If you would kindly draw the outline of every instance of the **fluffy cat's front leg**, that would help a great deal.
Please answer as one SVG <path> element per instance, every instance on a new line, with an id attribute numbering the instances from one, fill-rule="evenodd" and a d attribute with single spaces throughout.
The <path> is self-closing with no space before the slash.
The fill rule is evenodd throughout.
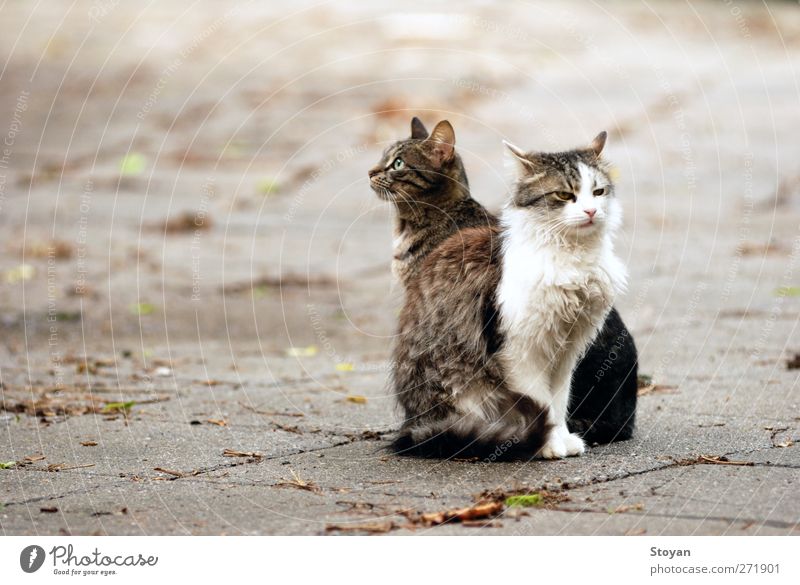
<path id="1" fill-rule="evenodd" d="M 551 384 L 552 399 L 550 405 L 550 415 L 553 426 L 550 437 L 542 450 L 542 456 L 549 459 L 580 455 L 585 452 L 585 444 L 579 435 L 569 432 L 567 425 L 567 411 L 569 402 L 572 373 L 576 364 L 577 359 L 565 359 L 554 369 Z"/>

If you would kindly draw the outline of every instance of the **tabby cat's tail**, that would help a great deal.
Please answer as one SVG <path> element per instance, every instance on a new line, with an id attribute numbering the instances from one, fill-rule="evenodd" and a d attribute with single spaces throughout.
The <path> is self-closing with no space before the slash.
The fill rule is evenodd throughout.
<path id="1" fill-rule="evenodd" d="M 513 422 L 505 420 L 490 423 L 474 416 L 453 414 L 437 420 L 406 421 L 390 446 L 396 454 L 427 458 L 480 458 L 490 462 L 495 460 L 532 459 L 544 445 L 551 429 L 545 411 L 532 402 L 523 417 L 518 410 Z"/>

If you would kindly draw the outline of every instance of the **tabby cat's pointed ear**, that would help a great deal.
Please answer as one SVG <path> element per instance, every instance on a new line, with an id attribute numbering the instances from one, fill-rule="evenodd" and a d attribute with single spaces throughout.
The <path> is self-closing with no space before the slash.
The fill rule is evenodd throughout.
<path id="1" fill-rule="evenodd" d="M 503 139 L 503 144 L 505 147 L 505 151 L 504 162 L 507 169 L 515 178 L 519 177 L 528 170 L 530 170 L 530 162 L 526 157 L 526 153 L 518 147 Z"/>
<path id="2" fill-rule="evenodd" d="M 435 160 L 440 165 L 453 159 L 454 155 L 455 135 L 452 125 L 446 119 L 438 123 L 428 139 L 432 145 L 432 153 Z"/>
<path id="3" fill-rule="evenodd" d="M 423 140 L 428 138 L 429 134 L 427 130 L 421 120 L 417 117 L 413 117 L 411 123 L 411 139 Z"/>
<path id="4" fill-rule="evenodd" d="M 593 151 L 596 156 L 600 155 L 605 145 L 607 137 L 607 131 L 602 131 L 594 138 L 589 147 Z"/>

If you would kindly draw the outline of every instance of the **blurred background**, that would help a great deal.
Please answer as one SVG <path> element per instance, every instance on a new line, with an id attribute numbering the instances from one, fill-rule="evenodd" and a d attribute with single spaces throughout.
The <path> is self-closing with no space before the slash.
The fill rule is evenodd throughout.
<path id="1" fill-rule="evenodd" d="M 800 306 L 800 165 L 798 161 L 800 10 L 795 2 L 402 2 L 129 2 L 95 0 L 66 3 L 5 2 L 0 10 L 4 33 L 0 38 L 0 225 L 5 238 L 0 263 L 0 360 L 5 411 L 51 419 L 106 410 L 109 403 L 136 403 L 156 421 L 249 418 L 239 403 L 306 409 L 305 421 L 323 429 L 390 430 L 397 421 L 385 385 L 389 349 L 401 295 L 391 276 L 391 209 L 370 192 L 366 174 L 389 142 L 408 136 L 410 118 L 417 115 L 430 127 L 443 118 L 451 120 L 475 198 L 496 211 L 507 195 L 500 140 L 507 139 L 527 149 L 565 149 L 586 143 L 602 129 L 610 132 L 606 155 L 619 169 L 618 192 L 626 213 L 618 250 L 631 271 L 631 288 L 617 305 L 639 344 L 642 370 L 658 382 L 685 390 L 673 412 L 773 415 L 776 406 L 758 401 L 771 392 L 789 400 L 797 379 L 781 362 L 791 356 Z M 658 421 L 654 402 L 641 420 Z"/>

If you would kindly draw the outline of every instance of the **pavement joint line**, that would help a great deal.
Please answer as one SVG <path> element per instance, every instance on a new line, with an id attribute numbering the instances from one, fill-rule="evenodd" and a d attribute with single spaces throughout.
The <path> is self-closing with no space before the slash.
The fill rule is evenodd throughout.
<path id="1" fill-rule="evenodd" d="M 249 464 L 257 464 L 278 459 L 294 457 L 300 455 L 317 452 L 359 442 L 379 442 L 372 439 L 356 439 L 352 440 L 347 440 L 334 444 L 321 447 L 301 450 L 276 455 L 264 456 L 259 458 L 251 463 L 241 462 L 224 463 L 194 470 L 186 472 L 185 477 L 172 477 L 166 481 L 172 481 L 180 479 L 188 479 L 216 471 L 238 467 Z M 109 473 L 94 471 L 85 471 L 81 474 L 87 477 L 102 478 L 119 478 L 121 473 L 125 472 Z M 37 468 L 26 466 L 13 470 L 19 472 L 55 473 L 42 468 Z M 67 473 L 74 470 L 58 471 L 58 473 Z M 130 479 L 127 473 L 126 474 L 126 479 Z M 142 478 L 151 480 L 153 478 Z M 137 472 L 132 472 L 134 476 Z M 148 469 L 147 472 L 153 470 Z"/>
<path id="2" fill-rule="evenodd" d="M 726 522 L 729 526 L 737 523 L 766 526 L 773 528 L 796 530 L 800 527 L 800 522 L 787 522 L 776 520 L 763 520 L 748 518 L 740 518 L 720 516 L 681 514 L 651 513 L 638 514 L 627 512 L 614 513 L 618 515 L 624 514 L 632 516 L 641 517 L 646 516 L 672 519 L 693 520 L 698 520 L 703 521 L 708 520 Z"/>
<path id="3" fill-rule="evenodd" d="M 105 487 L 123 486 L 128 482 L 118 481 L 117 482 L 97 484 L 96 485 L 88 486 L 78 489 L 72 490 L 59 494 L 47 496 L 39 496 L 16 502 L 3 502 L 4 508 L 8 508 L 12 506 L 24 506 L 35 503 L 48 501 L 59 500 L 72 495 L 82 494 L 92 492 L 100 488 Z"/>

